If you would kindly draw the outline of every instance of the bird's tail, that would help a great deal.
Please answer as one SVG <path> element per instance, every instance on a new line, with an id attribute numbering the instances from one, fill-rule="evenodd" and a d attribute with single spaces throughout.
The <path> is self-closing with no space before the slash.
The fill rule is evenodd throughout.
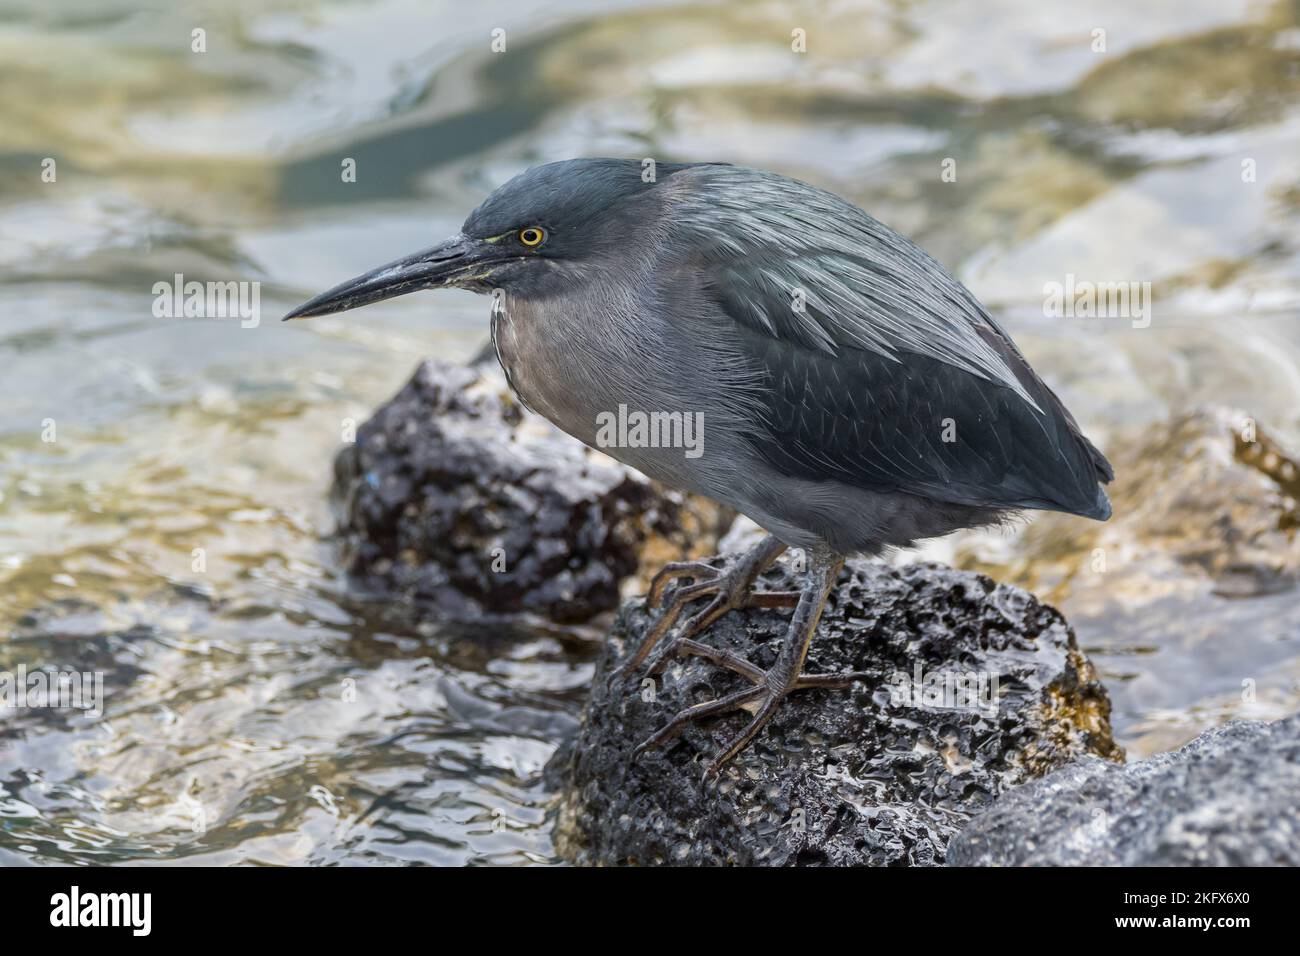
<path id="1" fill-rule="evenodd" d="M 1103 483 L 1111 483 L 1114 479 L 1115 475 L 1112 465 L 1100 450 L 1088 439 L 1084 436 L 1080 435 L 1084 445 L 1088 451 L 1097 473 L 1098 479 Z"/>

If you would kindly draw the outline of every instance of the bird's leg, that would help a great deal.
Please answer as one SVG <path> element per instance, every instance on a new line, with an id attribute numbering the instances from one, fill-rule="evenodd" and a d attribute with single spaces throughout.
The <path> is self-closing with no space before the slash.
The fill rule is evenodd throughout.
<path id="1" fill-rule="evenodd" d="M 748 606 L 773 607 L 794 606 L 798 598 L 797 592 L 776 592 L 756 593 L 752 590 L 755 579 L 787 548 L 781 541 L 770 535 L 738 558 L 723 571 L 702 562 L 674 562 L 666 565 L 653 577 L 646 599 L 646 606 L 656 608 L 662 604 L 666 588 L 671 580 L 691 578 L 692 584 L 675 588 L 668 606 L 631 657 L 614 672 L 613 678 L 620 679 L 641 665 L 652 651 L 671 630 L 688 604 L 697 599 L 708 597 L 710 601 L 686 620 L 651 668 L 652 673 L 657 672 L 683 641 L 694 637 L 728 611 Z"/>
<path id="2" fill-rule="evenodd" d="M 730 652 L 707 647 L 690 640 L 682 641 L 682 654 L 703 657 L 740 674 L 755 685 L 712 701 L 707 701 L 682 710 L 664 727 L 635 749 L 633 759 L 675 737 L 692 721 L 739 708 L 750 710 L 753 716 L 749 723 L 712 762 L 705 773 L 705 779 L 716 777 L 721 768 L 745 748 L 774 715 L 782 699 L 791 691 L 800 689 L 845 687 L 867 674 L 805 675 L 802 670 L 810 644 L 830 591 L 843 564 L 843 557 L 824 549 L 810 551 L 810 569 L 776 661 L 770 669 L 764 671 Z"/>

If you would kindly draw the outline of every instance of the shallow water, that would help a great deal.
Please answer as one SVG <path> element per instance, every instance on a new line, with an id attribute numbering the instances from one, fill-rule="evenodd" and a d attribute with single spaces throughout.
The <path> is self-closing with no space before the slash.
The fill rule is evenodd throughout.
<path id="1" fill-rule="evenodd" d="M 344 430 L 400 386 L 421 356 L 466 357 L 485 339 L 487 305 L 466 293 L 406 297 L 346 316 L 282 326 L 275 317 L 311 293 L 449 233 L 487 190 L 524 165 L 579 154 L 723 160 L 775 168 L 842 193 L 930 248 L 995 309 L 1098 443 L 1195 403 L 1239 406 L 1300 448 L 1300 25 L 1294 5 L 1200 0 L 1175 4 L 978 3 L 688 4 L 557 1 L 524 15 L 505 2 L 165 2 L 0 0 L 0 364 L 8 386 L 0 415 L 0 634 L 0 669 L 51 664 L 105 672 L 105 718 L 26 710 L 0 720 L 0 864 L 174 860 L 214 863 L 553 863 L 539 771 L 580 708 L 593 650 L 557 634 L 476 634 L 408 627 L 346 591 L 329 545 L 328 476 Z M 1259 717 L 1300 707 L 1300 627 L 1288 592 L 1215 603 L 1174 647 L 1166 636 L 1185 609 L 1172 599 L 1154 623 L 1079 606 L 1060 598 L 1112 691 L 1118 736 L 1137 755 L 1184 741 L 1202 725 L 1242 714 L 1228 662 L 1263 676 Z M 179 272 L 188 279 L 261 281 L 262 321 L 154 318 L 152 285 Z M 1044 318 L 1043 285 L 1069 273 L 1096 281 L 1152 281 L 1153 320 Z M 792 29 L 806 30 L 808 53 L 790 51 Z M 342 158 L 356 159 L 357 182 L 341 182 Z M 490 51 L 493 28 L 506 29 L 506 52 Z M 206 29 L 206 53 L 191 52 L 193 29 Z M 939 177 L 944 158 L 956 159 L 956 182 Z M 44 158 L 56 160 L 57 181 L 41 181 Z M 1106 53 L 1091 50 L 1096 27 L 1106 29 Z"/>

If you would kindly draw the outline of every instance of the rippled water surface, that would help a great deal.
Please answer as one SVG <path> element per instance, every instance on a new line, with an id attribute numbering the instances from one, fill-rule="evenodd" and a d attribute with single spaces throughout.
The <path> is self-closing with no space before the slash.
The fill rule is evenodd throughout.
<path id="1" fill-rule="evenodd" d="M 0 716 L 0 864 L 180 860 L 209 863 L 552 863 L 540 769 L 579 712 L 593 656 L 590 644 L 558 633 L 475 633 L 413 627 L 348 593 L 329 547 L 328 475 L 342 432 L 400 386 L 421 356 L 467 357 L 485 339 L 487 304 L 466 293 L 406 297 L 354 314 L 283 326 L 274 318 L 310 293 L 449 233 L 487 190 L 527 164 L 581 154 L 723 160 L 774 168 L 838 191 L 923 243 L 1003 317 L 1031 359 L 1100 443 L 1201 402 L 1244 409 L 1295 447 L 1300 428 L 1300 17 L 1294 4 L 1199 0 L 1170 4 L 1120 2 L 548 3 L 526 13 L 506 2 L 168 2 L 0 0 L 0 513 L 0 669 L 51 664 L 105 673 L 104 719 L 34 710 Z M 1300 626 L 1292 592 L 1217 601 L 1183 628 L 1176 598 L 1135 619 L 1058 592 L 1112 692 L 1118 737 L 1137 755 L 1181 743 L 1204 725 L 1236 714 L 1240 666 L 1261 677 L 1259 717 L 1300 706 Z M 1043 283 L 1079 277 L 1152 281 L 1158 305 L 1149 328 L 1123 321 L 1043 318 Z M 260 280 L 263 322 L 154 318 L 152 284 L 180 272 L 189 280 Z M 1027 580 L 992 548 L 983 569 Z M 807 31 L 807 54 L 790 51 L 793 29 Z M 340 181 L 343 158 L 356 160 L 357 182 Z M 206 53 L 191 52 L 194 29 L 206 30 Z M 43 159 L 56 161 L 57 181 L 42 182 Z M 493 29 L 505 29 L 506 51 L 491 51 Z M 939 176 L 947 157 L 956 159 L 956 182 Z"/>

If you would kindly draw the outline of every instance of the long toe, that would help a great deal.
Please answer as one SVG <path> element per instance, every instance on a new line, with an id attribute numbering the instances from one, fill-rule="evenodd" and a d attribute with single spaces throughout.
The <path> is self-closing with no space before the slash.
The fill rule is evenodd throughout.
<path id="1" fill-rule="evenodd" d="M 708 628 L 713 623 L 732 609 L 729 604 L 722 595 L 717 595 L 702 609 L 694 614 L 684 622 L 670 641 L 663 645 L 647 665 L 646 672 L 649 676 L 658 676 L 673 657 L 677 656 L 683 643 L 692 639 Z"/>
<path id="2" fill-rule="evenodd" d="M 610 674 L 610 682 L 624 680 L 641 665 L 652 651 L 671 630 L 688 603 L 701 594 L 690 589 L 676 593 L 668 607 L 648 632 L 632 655 Z M 693 584 L 692 588 L 701 587 Z"/>
<path id="3" fill-rule="evenodd" d="M 635 748 L 631 758 L 634 762 L 645 752 L 658 747 L 677 736 L 692 722 L 741 707 L 763 695 L 763 688 L 755 687 L 739 691 L 718 699 L 697 704 L 680 711 L 662 728 Z"/>
<path id="4" fill-rule="evenodd" d="M 712 566 L 699 561 L 689 561 L 685 562 L 670 562 L 662 567 L 651 580 L 646 599 L 646 606 L 657 609 L 661 604 L 668 584 L 682 578 L 689 578 L 697 582 L 710 580 L 718 576 L 721 572 Z"/>
<path id="5" fill-rule="evenodd" d="M 755 683 L 753 687 L 713 702 L 689 708 L 677 714 L 667 726 L 638 749 L 637 754 L 676 734 L 685 723 L 726 710 L 757 702 L 752 719 L 711 762 L 704 775 L 705 782 L 716 779 L 721 769 L 747 747 L 772 719 L 785 696 L 794 689 L 839 686 L 857 675 L 802 675 L 809 648 L 829 592 L 843 563 L 843 558 L 825 549 L 818 549 L 812 554 L 813 561 L 773 667 L 764 671 L 724 651 L 712 650 L 698 642 L 677 640 L 670 648 L 710 659 L 741 674 Z M 729 608 L 737 606 L 739 592 L 719 594 Z M 707 617 L 711 610 L 702 613 Z"/>
<path id="6" fill-rule="evenodd" d="M 781 702 L 789 691 L 760 688 L 760 694 L 764 690 L 759 707 L 750 723 L 713 760 L 705 771 L 703 779 L 706 784 L 716 779 L 722 768 L 750 744 L 763 728 L 775 715 Z"/>
<path id="7" fill-rule="evenodd" d="M 646 601 L 647 607 L 656 608 L 664 601 L 668 582 L 684 578 L 690 578 L 693 583 L 673 589 L 667 607 L 630 657 L 611 674 L 610 681 L 622 681 L 642 665 L 654 649 L 671 633 L 688 604 L 699 599 L 710 598 L 709 604 L 688 618 L 664 653 L 656 658 L 653 673 L 657 673 L 675 652 L 674 647 L 680 640 L 695 637 L 725 613 L 746 606 L 754 597 L 753 585 L 757 577 L 786 547 L 770 535 L 745 553 L 729 561 L 726 569 L 718 569 L 709 564 L 695 561 L 669 563 L 653 577 Z M 778 596 L 775 603 L 761 606 L 784 606 L 785 593 Z"/>

